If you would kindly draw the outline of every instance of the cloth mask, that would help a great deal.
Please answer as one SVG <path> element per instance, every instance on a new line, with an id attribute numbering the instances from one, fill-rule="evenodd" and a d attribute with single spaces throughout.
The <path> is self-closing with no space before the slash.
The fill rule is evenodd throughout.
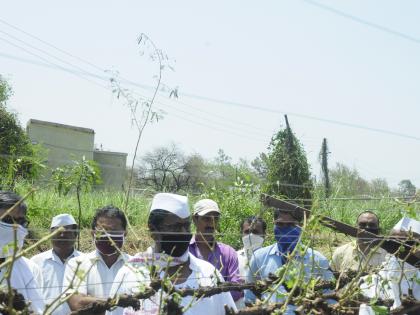
<path id="1" fill-rule="evenodd" d="M 251 233 L 246 235 L 245 234 L 242 238 L 242 240 L 244 247 L 244 248 L 248 256 L 248 257 L 252 255 L 253 252 L 257 249 L 261 248 L 263 244 L 264 240 L 265 239 L 261 236 L 256 234 Z"/>
<path id="2" fill-rule="evenodd" d="M 174 257 L 180 257 L 184 255 L 188 248 L 192 237 L 192 233 L 185 233 L 175 234 L 173 233 L 169 234 L 161 233 L 160 246 L 161 252 Z"/>
<path id="3" fill-rule="evenodd" d="M 117 234 L 101 233 L 100 237 L 94 236 L 94 241 L 96 249 L 102 254 L 106 256 L 110 256 L 118 252 L 122 247 L 124 242 L 125 236 L 124 234 Z"/>
<path id="4" fill-rule="evenodd" d="M 278 248 L 281 253 L 285 255 L 286 255 L 292 252 L 296 246 L 298 240 L 301 233 L 301 228 L 298 226 L 289 226 L 281 227 L 275 226 L 274 228 L 274 232 L 275 238 L 277 241 Z"/>
<path id="5" fill-rule="evenodd" d="M 11 224 L 0 222 L 0 258 L 4 258 L 12 256 L 14 253 L 14 246 L 16 241 L 17 250 L 20 250 L 23 246 L 24 240 L 28 233 L 28 230 L 20 225 L 16 224 Z M 16 237 L 15 234 L 15 229 L 16 231 Z"/>

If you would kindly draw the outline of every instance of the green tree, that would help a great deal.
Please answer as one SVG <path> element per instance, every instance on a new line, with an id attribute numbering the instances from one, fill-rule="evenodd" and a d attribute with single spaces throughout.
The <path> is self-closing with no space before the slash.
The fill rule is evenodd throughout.
<path id="1" fill-rule="evenodd" d="M 16 114 L 8 110 L 6 106 L 7 101 L 13 93 L 9 84 L 4 78 L 0 76 L 0 173 L 7 175 L 2 177 L 1 185 L 11 188 L 15 185 L 16 179 L 20 177 L 29 179 L 33 179 L 39 176 L 40 171 L 43 167 L 41 150 L 39 146 L 32 145 L 31 141 L 21 126 Z"/>
<path id="2" fill-rule="evenodd" d="M 399 191 L 404 197 L 413 197 L 416 193 L 416 186 L 408 179 L 403 179 L 405 180 L 401 180 L 398 185 Z"/>
<path id="3" fill-rule="evenodd" d="M 330 196 L 331 192 L 331 188 L 329 175 L 328 162 L 328 156 L 329 152 L 328 147 L 327 140 L 328 139 L 324 138 L 319 156 L 319 159 L 321 164 L 322 178 L 324 186 L 325 197 L 327 198 Z"/>
<path id="4" fill-rule="evenodd" d="M 78 208 L 78 226 L 81 227 L 82 217 L 81 194 L 82 192 L 86 192 L 91 190 L 95 184 L 99 184 L 101 180 L 99 167 L 95 161 L 85 159 L 84 155 L 81 161 L 74 160 L 72 165 L 67 165 L 61 168 L 56 168 L 52 173 L 52 180 L 56 185 L 56 189 L 60 195 L 66 195 L 74 189 L 77 198 Z M 78 248 L 80 248 L 80 232 L 78 235 Z"/>
<path id="5" fill-rule="evenodd" d="M 356 196 L 365 194 L 369 194 L 371 192 L 371 188 L 368 181 L 361 177 L 359 173 L 356 169 L 352 169 L 341 163 L 337 163 L 335 167 L 330 171 L 331 184 L 335 194 L 342 197 L 345 196 Z"/>
<path id="6" fill-rule="evenodd" d="M 306 155 L 302 145 L 295 135 L 290 127 L 287 117 L 285 115 L 286 127 L 278 131 L 272 138 L 268 149 L 267 162 L 267 183 L 265 189 L 269 194 L 282 195 L 292 199 L 311 199 L 311 193 L 312 183 L 310 170 Z"/>

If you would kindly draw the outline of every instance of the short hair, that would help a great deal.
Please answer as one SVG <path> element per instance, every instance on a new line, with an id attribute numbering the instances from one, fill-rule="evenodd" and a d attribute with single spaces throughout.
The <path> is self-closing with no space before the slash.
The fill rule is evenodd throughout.
<path id="1" fill-rule="evenodd" d="M 371 214 L 372 215 L 376 218 L 378 223 L 378 228 L 380 225 L 380 220 L 377 214 L 371 210 L 366 210 L 362 212 L 357 216 L 356 223 L 358 223 L 358 221 L 361 215 L 367 214 Z"/>
<path id="2" fill-rule="evenodd" d="M 267 224 L 261 217 L 255 216 L 250 216 L 248 217 L 243 219 L 241 223 L 241 232 L 243 231 L 243 227 L 244 223 L 252 224 L 253 223 L 261 223 L 263 228 L 263 230 L 264 234 L 266 232 Z"/>
<path id="3" fill-rule="evenodd" d="M 149 228 L 154 227 L 152 228 L 159 229 L 165 217 L 166 216 L 172 212 L 169 212 L 169 211 L 161 209 L 156 209 L 152 211 L 151 211 L 148 218 L 148 224 Z"/>
<path id="4" fill-rule="evenodd" d="M 1 191 L 0 189 L 0 210 L 3 209 L 8 209 L 18 202 L 22 199 L 19 195 L 13 192 L 9 191 Z M 26 210 L 26 205 L 23 203 L 22 202 L 20 206 L 25 208 Z"/>
<path id="5" fill-rule="evenodd" d="M 303 221 L 304 217 L 304 215 L 299 211 L 294 211 L 282 209 L 276 208 L 274 208 L 274 219 L 277 219 L 280 215 L 281 212 L 290 214 L 295 220 L 296 220 L 300 223 Z M 306 216 L 308 217 L 308 213 Z"/>
<path id="6" fill-rule="evenodd" d="M 94 217 L 93 218 L 92 224 L 91 226 L 93 230 L 96 228 L 97 222 L 100 217 L 113 218 L 121 219 L 120 220 L 121 222 L 124 230 L 126 230 L 127 224 L 127 220 L 125 215 L 123 211 L 116 207 L 112 205 L 107 205 L 107 206 L 97 209 Z"/>

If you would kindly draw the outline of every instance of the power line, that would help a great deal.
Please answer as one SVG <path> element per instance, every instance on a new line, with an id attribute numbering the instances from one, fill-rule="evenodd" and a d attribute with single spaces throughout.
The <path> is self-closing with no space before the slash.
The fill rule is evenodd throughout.
<path id="1" fill-rule="evenodd" d="M 61 66 L 54 63 L 45 58 L 34 53 L 21 46 L 18 45 L 6 39 L 0 37 L 0 41 L 1 40 L 9 44 L 10 45 L 22 50 L 31 55 L 36 57 L 53 66 L 57 68 L 62 68 Z M 69 72 L 76 76 L 91 83 L 106 89 L 108 90 L 110 89 L 105 86 L 100 84 L 95 81 L 89 79 L 75 72 Z"/>
<path id="2" fill-rule="evenodd" d="M 335 14 L 366 26 L 382 31 L 395 36 L 408 40 L 417 44 L 420 44 L 420 39 L 416 38 L 412 36 L 399 31 L 394 30 L 390 28 L 377 24 L 353 15 L 349 14 L 345 12 L 318 2 L 310 0 L 301 0 L 304 2 Z"/>
<path id="3" fill-rule="evenodd" d="M 179 93 L 179 95 L 220 104 L 228 105 L 260 111 L 284 115 L 285 114 L 291 116 L 333 124 L 341 126 L 353 128 L 375 132 L 404 138 L 413 140 L 420 141 L 420 137 L 401 133 L 389 130 L 369 127 L 364 125 L 351 123 L 330 119 L 309 115 L 292 112 L 285 110 L 274 109 L 238 102 L 224 100 L 188 93 Z M 1 19 L 0 22 L 5 24 L 31 37 L 36 39 L 45 44 L 58 50 L 63 53 L 90 65 L 103 73 L 105 70 L 81 58 L 67 52 L 31 34 L 20 29 Z M 131 81 L 121 77 L 124 81 L 124 82 L 141 88 L 150 90 L 153 87 Z M 310 4 L 324 6 L 315 2 L 308 0 L 303 0 Z M 325 6 L 326 8 L 334 10 L 336 9 Z M 35 56 L 44 60 L 46 59 L 36 55 Z M 343 15 L 347 15 L 346 13 L 339 11 Z M 51 63 L 48 59 L 46 63 Z M 21 47 L 18 47 L 22 49 L 27 50 Z M 364 21 L 368 24 L 370 22 Z M 28 52 L 33 55 L 35 54 Z M 13 44 L 11 45 L 18 46 Z M 79 75 L 74 73 L 72 74 Z M 370 23 L 374 25 L 376 24 Z M 416 41 L 420 41 L 416 39 Z M 86 78 L 82 77 L 86 80 Z"/>

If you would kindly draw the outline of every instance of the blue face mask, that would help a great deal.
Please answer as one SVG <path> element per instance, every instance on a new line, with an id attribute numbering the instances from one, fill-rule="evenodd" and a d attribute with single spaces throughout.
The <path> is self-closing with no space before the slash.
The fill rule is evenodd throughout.
<path id="1" fill-rule="evenodd" d="M 301 228 L 298 226 L 289 226 L 281 227 L 275 226 L 274 229 L 274 235 L 277 242 L 278 247 L 279 251 L 285 255 L 286 255 L 292 252 L 296 246 L 298 240 L 301 233 Z"/>

